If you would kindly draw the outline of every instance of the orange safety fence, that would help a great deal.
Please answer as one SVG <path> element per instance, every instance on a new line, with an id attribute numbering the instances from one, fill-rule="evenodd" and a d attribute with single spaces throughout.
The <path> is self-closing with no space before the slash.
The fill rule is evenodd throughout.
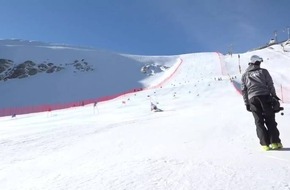
<path id="1" fill-rule="evenodd" d="M 48 104 L 33 106 L 18 107 L 12 108 L 8 108 L 0 109 L 0 117 L 7 116 L 13 116 L 23 114 L 33 113 L 50 111 L 64 109 L 74 107 L 83 106 L 89 104 L 102 102 L 114 99 L 123 95 L 136 92 L 143 90 L 142 88 L 138 88 L 140 89 L 135 89 L 125 92 L 114 95 L 106 96 L 93 99 L 84 100 L 66 103 L 60 104 Z"/>

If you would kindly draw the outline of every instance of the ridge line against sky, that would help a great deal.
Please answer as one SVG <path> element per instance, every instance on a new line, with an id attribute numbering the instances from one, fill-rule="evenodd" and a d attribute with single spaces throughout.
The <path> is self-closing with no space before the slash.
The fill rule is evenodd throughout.
<path id="1" fill-rule="evenodd" d="M 288 39 L 287 30 L 290 25 L 289 0 L 245 0 L 241 1 L 235 0 L 147 0 L 141 1 L 125 0 L 121 2 L 113 0 L 49 0 L 0 0 L 0 21 L 2 26 L 0 32 L 0 39 L 10 39 L 15 38 L 27 40 L 33 40 L 51 43 L 57 43 L 105 49 L 121 53 L 148 55 L 169 55 L 198 52 L 205 52 L 218 51 L 224 53 L 231 51 L 241 53 L 264 45 L 274 38 L 275 30 L 279 41 Z"/>

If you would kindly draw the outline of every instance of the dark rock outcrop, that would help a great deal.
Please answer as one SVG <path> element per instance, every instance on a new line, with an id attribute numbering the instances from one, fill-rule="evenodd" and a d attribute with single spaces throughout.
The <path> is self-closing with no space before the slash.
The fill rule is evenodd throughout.
<path id="1" fill-rule="evenodd" d="M 0 59 L 0 81 L 5 81 L 8 79 L 18 79 L 25 78 L 31 76 L 37 75 L 39 73 L 53 73 L 58 72 L 66 68 L 61 66 L 62 65 L 57 65 L 53 63 L 46 63 L 46 62 L 38 64 L 30 60 L 28 60 L 24 62 L 19 64 L 15 64 L 12 60 L 6 59 Z M 83 58 L 81 61 L 77 60 L 73 61 L 75 62 L 64 64 L 67 66 L 73 67 L 75 73 L 78 72 L 83 72 L 94 71 L 93 67 L 88 64 Z"/>

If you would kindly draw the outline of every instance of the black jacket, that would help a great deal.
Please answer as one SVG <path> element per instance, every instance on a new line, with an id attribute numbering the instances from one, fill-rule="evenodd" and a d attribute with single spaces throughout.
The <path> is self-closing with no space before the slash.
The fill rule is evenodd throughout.
<path id="1" fill-rule="evenodd" d="M 249 65 L 249 66 L 245 72 L 242 76 L 242 80 L 241 89 L 244 101 L 244 102 L 247 106 L 249 103 L 249 99 L 255 96 L 264 95 L 269 95 L 276 96 L 276 92 L 274 86 L 272 78 L 269 73 L 266 69 L 260 68 L 260 65 Z"/>

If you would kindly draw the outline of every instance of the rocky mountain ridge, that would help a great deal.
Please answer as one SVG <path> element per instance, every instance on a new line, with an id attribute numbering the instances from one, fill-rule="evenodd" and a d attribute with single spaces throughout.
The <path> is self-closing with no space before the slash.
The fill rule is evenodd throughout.
<path id="1" fill-rule="evenodd" d="M 17 64 L 12 60 L 3 58 L 0 58 L 0 81 L 6 81 L 9 79 L 19 79 L 28 77 L 36 75 L 40 73 L 46 73 L 48 74 L 62 71 L 63 70 L 70 66 L 74 67 L 74 72 L 86 72 L 93 71 L 94 69 L 91 65 L 87 64 L 89 63 L 84 60 L 85 59 L 77 60 L 72 61 L 74 62 L 62 64 L 57 64 L 50 62 L 35 63 L 34 61 L 28 60 L 24 61 L 23 63 Z"/>

